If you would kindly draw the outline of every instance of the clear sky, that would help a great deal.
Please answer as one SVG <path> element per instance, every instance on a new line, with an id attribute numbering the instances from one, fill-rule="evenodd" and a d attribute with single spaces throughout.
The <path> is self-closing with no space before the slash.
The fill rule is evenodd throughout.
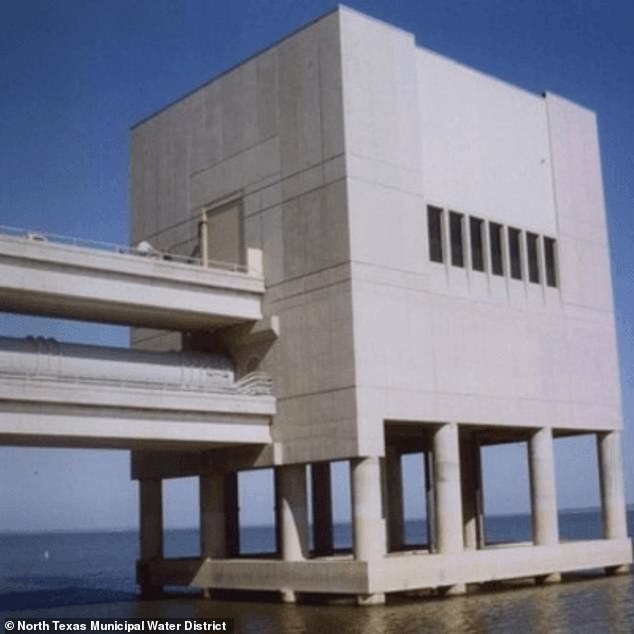
<path id="1" fill-rule="evenodd" d="M 128 240 L 128 130 L 134 123 L 335 6 L 318 0 L 211 0 L 205 1 L 129 0 L 1 0 L 0 5 L 0 224 L 125 244 Z M 634 370 L 634 37 L 634 3 L 628 0 L 443 0 L 409 1 L 351 0 L 348 5 L 414 33 L 419 44 L 534 92 L 552 91 L 595 110 L 598 116 L 611 247 L 626 432 L 624 447 L 628 501 L 634 502 Z M 0 448 L 0 530 L 136 526 L 137 504 L 126 452 Z M 526 460 L 520 448 L 486 449 L 485 490 L 489 512 L 528 511 Z M 589 506 L 598 502 L 596 475 L 586 465 L 596 464 L 592 444 L 586 440 L 556 441 L 560 507 Z M 126 345 L 127 330 L 0 315 L 0 335 L 44 335 L 66 340 Z M 167 486 L 167 525 L 193 525 L 196 520 L 196 489 L 191 481 Z M 245 479 L 242 504 L 247 523 L 270 519 L 270 488 Z M 420 511 L 420 502 L 408 489 L 407 510 L 415 515 Z M 345 495 L 337 497 L 336 516 L 346 517 Z M 407 462 L 410 479 L 417 477 L 419 465 Z"/>

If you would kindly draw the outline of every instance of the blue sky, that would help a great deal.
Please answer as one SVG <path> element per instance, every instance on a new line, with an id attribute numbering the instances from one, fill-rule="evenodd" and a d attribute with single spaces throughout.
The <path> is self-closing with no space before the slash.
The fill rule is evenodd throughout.
<path id="1" fill-rule="evenodd" d="M 127 244 L 128 130 L 134 123 L 335 6 L 321 1 L 188 1 L 4 0 L 0 5 L 0 224 Z M 634 41 L 631 34 L 634 5 L 629 1 L 464 0 L 392 1 L 350 1 L 348 5 L 413 32 L 419 44 L 536 93 L 551 91 L 591 108 L 598 116 L 611 247 L 626 428 L 634 425 L 634 121 Z M 0 529 L 134 526 L 137 513 L 135 488 L 130 482 L 126 453 L 0 448 Z M 486 450 L 487 509 L 495 513 L 529 510 L 524 457 L 521 449 Z M 559 501 L 563 507 L 585 506 L 598 502 L 596 479 L 584 465 L 594 460 L 592 443 L 577 440 L 557 442 Z M 126 330 L 0 315 L 0 335 L 42 334 L 69 340 L 126 345 Z M 191 482 L 167 486 L 167 524 L 195 523 L 195 488 Z M 245 485 L 246 521 L 257 521 L 268 516 L 268 491 Z M 628 500 L 634 502 L 634 434 L 627 429 L 624 446 Z M 338 500 L 338 515 L 345 515 L 345 500 Z M 417 513 L 416 499 L 410 499 L 407 507 Z M 414 475 L 418 466 L 407 465 Z M 505 471 L 510 477 L 495 477 Z"/>

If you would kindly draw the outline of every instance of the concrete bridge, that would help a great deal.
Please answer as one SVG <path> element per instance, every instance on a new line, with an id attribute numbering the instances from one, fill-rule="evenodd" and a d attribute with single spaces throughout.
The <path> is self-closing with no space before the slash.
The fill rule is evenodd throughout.
<path id="1" fill-rule="evenodd" d="M 267 376 L 254 372 L 237 380 L 228 357 L 180 352 L 152 352 L 93 346 L 81 346 L 31 337 L 24 340 L 0 338 L 0 443 L 7 445 L 106 447 L 137 449 L 160 448 L 187 448 L 271 443 L 270 418 L 276 411 Z M 0 304 L 4 311 L 101 322 L 183 330 L 207 330 L 261 320 L 261 303 L 264 286 L 256 250 L 250 250 L 247 267 L 218 263 L 202 267 L 200 261 L 146 249 L 68 243 L 68 239 L 16 230 L 0 234 Z"/>
<path id="2" fill-rule="evenodd" d="M 247 266 L 217 262 L 202 266 L 199 260 L 162 252 L 94 243 L 89 246 L 79 245 L 67 239 L 6 228 L 0 228 L 0 304 L 4 311 L 115 324 L 179 330 L 200 330 L 261 319 L 261 299 L 265 291 L 261 268 L 261 252 L 249 248 Z"/>

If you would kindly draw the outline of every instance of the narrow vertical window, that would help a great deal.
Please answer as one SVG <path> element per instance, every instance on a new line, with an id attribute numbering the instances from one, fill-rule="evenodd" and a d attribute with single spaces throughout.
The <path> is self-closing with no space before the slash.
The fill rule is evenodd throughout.
<path id="1" fill-rule="evenodd" d="M 522 267 L 521 260 L 520 241 L 521 231 L 515 228 L 508 228 L 509 260 L 510 258 L 510 274 L 513 279 L 522 280 Z"/>
<path id="2" fill-rule="evenodd" d="M 558 287 L 556 264 L 556 242 L 553 238 L 544 237 L 544 249 L 546 272 L 546 284 L 551 287 Z"/>
<path id="3" fill-rule="evenodd" d="M 470 216 L 469 220 L 472 269 L 478 271 L 485 271 L 483 241 L 483 232 L 484 220 Z"/>
<path id="4" fill-rule="evenodd" d="M 502 225 L 495 223 L 490 223 L 489 226 L 490 250 L 491 254 L 491 270 L 493 274 L 501 276 L 504 275 L 504 271 L 502 245 Z"/>
<path id="5" fill-rule="evenodd" d="M 529 280 L 530 282 L 540 284 L 539 256 L 538 247 L 538 235 L 531 233 L 527 233 L 526 238 L 528 261 L 528 266 Z"/>
<path id="6" fill-rule="evenodd" d="M 449 221 L 450 219 L 450 231 L 451 253 L 451 265 L 459 267 L 464 267 L 464 254 L 463 231 L 463 215 L 454 212 L 450 212 Z"/>
<path id="7" fill-rule="evenodd" d="M 442 209 L 428 205 L 427 210 L 428 229 L 429 251 L 430 261 L 442 263 L 444 259 L 442 240 Z"/>

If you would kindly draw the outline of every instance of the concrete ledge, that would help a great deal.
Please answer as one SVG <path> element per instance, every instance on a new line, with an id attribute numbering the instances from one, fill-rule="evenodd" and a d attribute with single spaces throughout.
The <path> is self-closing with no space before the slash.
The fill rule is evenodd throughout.
<path id="1" fill-rule="evenodd" d="M 199 445 L 201 449 L 210 449 L 215 446 L 252 444 L 267 445 L 272 442 L 270 427 L 271 417 L 275 412 L 275 397 L 205 392 L 114 387 L 110 385 L 82 385 L 69 382 L 14 380 L 0 379 L 0 443 L 13 445 L 64 446 L 134 448 L 165 448 L 166 442 L 170 447 Z"/>
<path id="2" fill-rule="evenodd" d="M 262 319 L 261 298 L 265 291 L 262 276 L 178 263 L 145 257 L 105 252 L 97 250 L 0 236 L 0 300 L 5 311 L 168 329 L 201 329 Z"/>
<path id="3" fill-rule="evenodd" d="M 144 579 L 154 585 L 188 585 L 200 588 L 264 591 L 278 591 L 284 588 L 289 588 L 296 592 L 368 594 L 367 577 L 367 563 L 343 559 L 297 561 L 289 562 L 278 560 L 239 559 L 229 560 L 170 559 L 139 563 L 144 567 L 145 575 Z"/>
<path id="4" fill-rule="evenodd" d="M 252 395 L 236 393 L 216 392 L 209 390 L 181 390 L 170 387 L 163 389 L 157 389 L 153 387 L 132 386 L 126 381 L 122 381 L 120 385 L 110 383 L 61 381 L 49 379 L 36 379 L 0 376 L 0 402 L 25 403 L 45 403 L 53 405 L 140 409 L 152 412 L 175 412 L 186 414 L 196 412 L 270 416 L 276 413 L 276 398 L 269 395 Z"/>
<path id="5" fill-rule="evenodd" d="M 400 554 L 370 563 L 369 570 L 369 582 L 370 592 L 391 592 L 448 586 L 464 583 L 480 583 L 526 577 L 541 576 L 556 572 L 569 572 L 627 564 L 632 561 L 632 546 L 629 539 L 621 540 L 598 540 L 563 543 L 551 546 L 508 546 L 446 555 L 428 554 Z"/>
<path id="6" fill-rule="evenodd" d="M 470 583 L 481 583 L 527 577 L 536 577 L 555 573 L 616 566 L 632 562 L 632 551 L 630 540 L 597 540 L 565 543 L 549 547 L 514 546 L 465 552 L 453 555 L 402 553 L 366 563 L 342 557 L 286 562 L 280 560 L 240 559 L 229 560 L 171 559 L 141 562 L 145 582 L 155 586 L 184 585 L 202 588 L 254 591 L 277 591 L 288 588 L 296 592 L 338 594 L 366 595 L 444 587 Z"/>

